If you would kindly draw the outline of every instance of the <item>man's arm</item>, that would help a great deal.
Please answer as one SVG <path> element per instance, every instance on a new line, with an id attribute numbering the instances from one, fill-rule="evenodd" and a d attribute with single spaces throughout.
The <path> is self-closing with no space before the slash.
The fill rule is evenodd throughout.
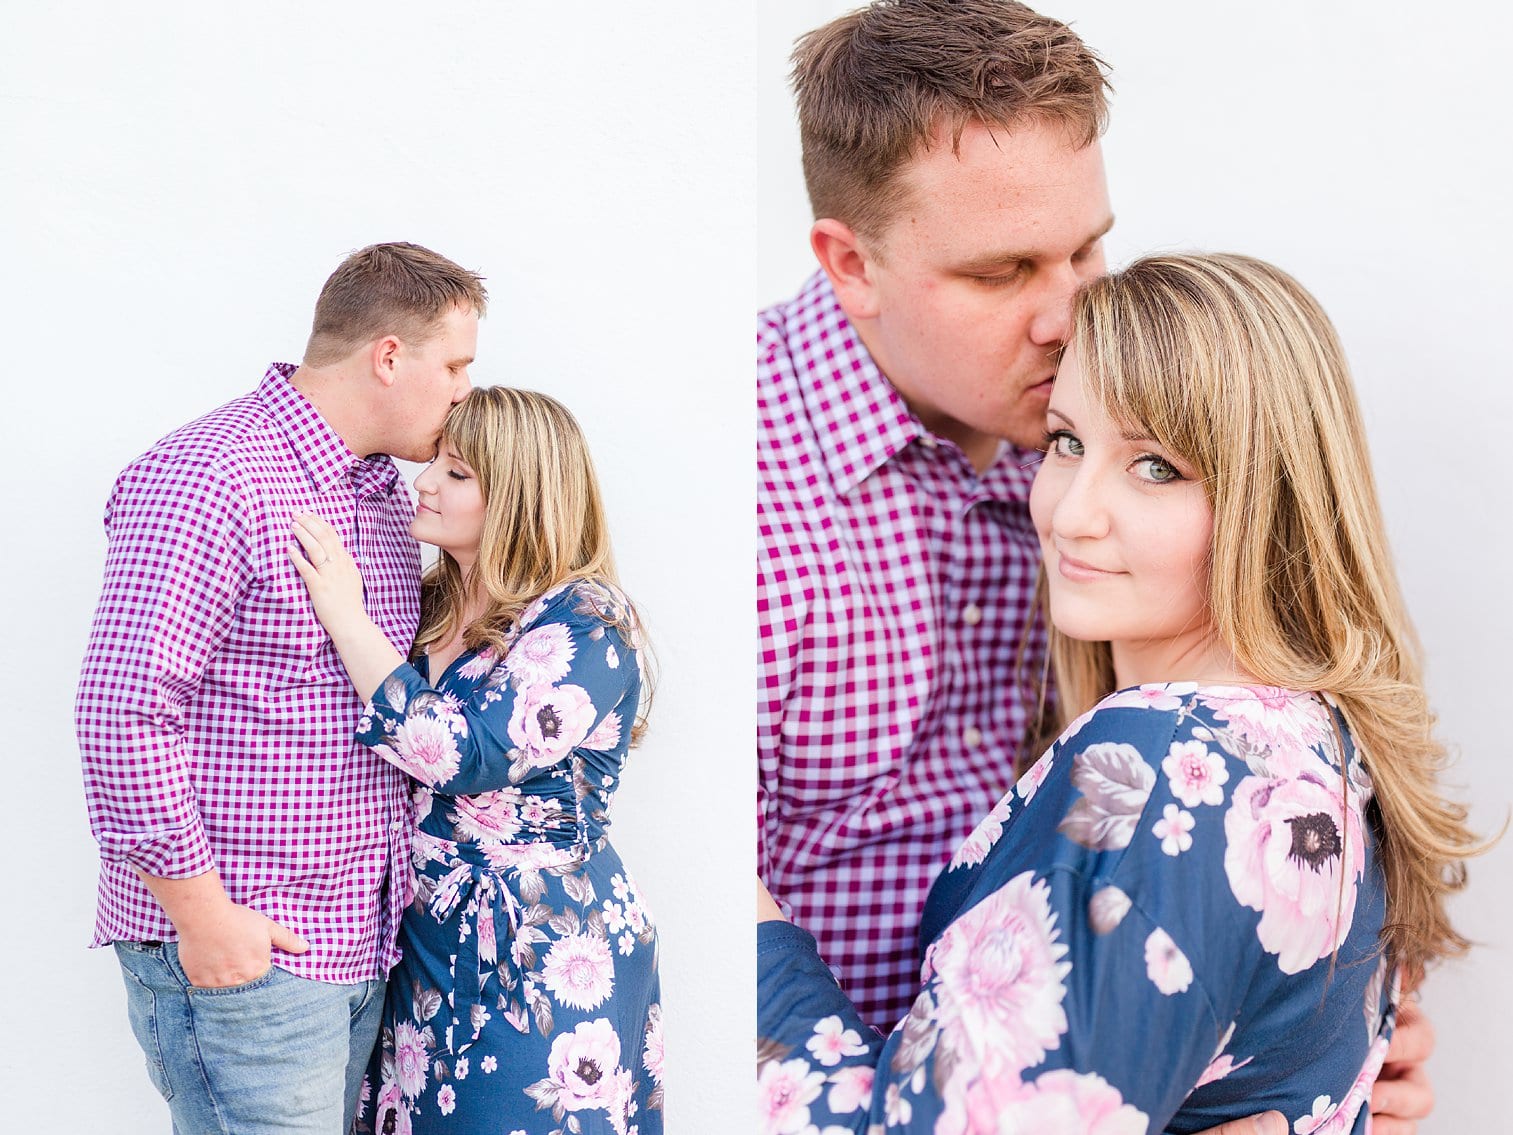
<path id="1" fill-rule="evenodd" d="M 202 988 L 221 988 L 244 984 L 268 972 L 273 947 L 295 955 L 309 951 L 308 943 L 288 928 L 247 907 L 231 902 L 215 870 L 186 879 L 166 879 L 148 875 L 137 872 L 169 917 L 179 935 L 179 961 L 191 985 Z"/>
<path id="2" fill-rule="evenodd" d="M 251 581 L 251 562 L 238 492 L 213 470 L 201 465 L 158 465 L 149 461 L 135 465 L 120 477 L 107 510 L 108 547 L 104 584 L 82 670 L 76 706 L 76 720 L 91 827 L 106 862 L 128 863 L 156 896 L 180 936 L 180 956 L 190 983 L 206 987 L 239 984 L 267 970 L 270 944 L 309 948 L 261 915 L 232 903 L 222 887 L 199 813 L 184 730 L 184 709 L 201 683 L 208 662 L 223 645 L 236 610 Z"/>

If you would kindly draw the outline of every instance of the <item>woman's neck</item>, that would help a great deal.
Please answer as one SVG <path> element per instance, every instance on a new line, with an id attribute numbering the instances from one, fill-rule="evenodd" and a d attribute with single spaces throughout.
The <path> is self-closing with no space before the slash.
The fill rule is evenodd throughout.
<path id="1" fill-rule="evenodd" d="M 1188 681 L 1216 685 L 1250 685 L 1257 680 L 1235 660 L 1232 652 L 1209 632 L 1158 641 L 1118 641 L 1109 643 L 1116 688 L 1121 689 L 1141 685 Z"/>

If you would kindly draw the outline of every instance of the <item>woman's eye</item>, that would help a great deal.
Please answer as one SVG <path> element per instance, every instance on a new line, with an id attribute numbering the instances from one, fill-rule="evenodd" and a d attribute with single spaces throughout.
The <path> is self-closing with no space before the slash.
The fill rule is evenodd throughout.
<path id="1" fill-rule="evenodd" d="M 1045 444 L 1046 451 L 1059 457 L 1079 457 L 1083 455 L 1083 446 L 1079 439 L 1066 430 L 1051 431 L 1046 435 Z"/>
<path id="2" fill-rule="evenodd" d="M 1134 465 L 1138 476 L 1151 483 L 1162 484 L 1183 480 L 1182 474 L 1166 460 L 1152 455 L 1138 458 Z"/>
<path id="3" fill-rule="evenodd" d="M 465 475 L 455 470 L 448 471 L 448 476 L 454 480 L 463 481 L 468 479 Z"/>

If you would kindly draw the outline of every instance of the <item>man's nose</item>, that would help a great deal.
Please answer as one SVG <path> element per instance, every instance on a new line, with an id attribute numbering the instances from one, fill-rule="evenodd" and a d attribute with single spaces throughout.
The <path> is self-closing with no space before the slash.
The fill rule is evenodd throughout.
<path id="1" fill-rule="evenodd" d="M 1073 296 L 1081 282 L 1073 265 L 1069 262 L 1048 271 L 1042 278 L 1035 300 L 1037 307 L 1029 326 L 1029 336 L 1032 342 L 1051 348 L 1060 347 L 1069 336 Z"/>

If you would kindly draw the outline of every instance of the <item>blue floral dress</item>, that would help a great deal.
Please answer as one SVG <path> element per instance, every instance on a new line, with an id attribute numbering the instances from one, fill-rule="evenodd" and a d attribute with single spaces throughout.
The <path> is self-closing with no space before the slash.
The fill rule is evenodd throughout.
<path id="1" fill-rule="evenodd" d="M 603 585 L 580 582 L 555 589 L 522 613 L 502 658 L 489 650 L 464 652 L 432 686 L 418 669 L 403 664 L 387 679 L 360 721 L 360 739 L 416 780 L 415 897 L 401 925 L 402 960 L 390 974 L 381 1038 L 364 1085 L 357 1130 L 377 1135 L 436 1132 L 548 1135 L 653 1135 L 662 1131 L 662 1044 L 656 933 L 642 897 L 606 836 L 607 812 L 625 757 L 641 689 L 635 644 L 620 628 L 623 599 Z"/>
<path id="2" fill-rule="evenodd" d="M 932 890 L 922 926 L 922 988 L 909 1014 L 885 1040 L 865 1027 L 800 928 L 777 922 L 759 925 L 759 1131 L 798 1135 L 905 1131 L 955 1135 L 982 1132 L 1188 1133 L 1271 1108 L 1283 1111 L 1296 1135 L 1362 1132 L 1368 1121 L 1366 1102 L 1390 1040 L 1397 1001 L 1378 942 L 1385 914 L 1385 889 L 1365 812 L 1372 790 L 1340 716 L 1316 695 L 1267 688 L 1201 687 L 1190 683 L 1145 686 L 1116 693 L 1072 725 L 968 837 Z"/>

